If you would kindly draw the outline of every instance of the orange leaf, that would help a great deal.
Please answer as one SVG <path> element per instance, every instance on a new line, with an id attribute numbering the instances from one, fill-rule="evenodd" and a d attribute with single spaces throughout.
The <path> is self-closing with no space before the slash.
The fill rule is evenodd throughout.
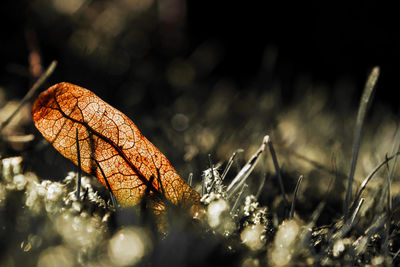
<path id="1" fill-rule="evenodd" d="M 35 125 L 45 138 L 64 156 L 77 165 L 78 161 L 76 138 L 76 133 L 78 129 L 78 136 L 82 170 L 96 177 L 103 185 L 107 187 L 102 170 L 119 204 L 126 206 L 135 206 L 148 194 L 162 202 L 167 201 L 184 208 L 192 208 L 195 212 L 200 205 L 200 195 L 187 184 L 177 173 L 166 157 L 147 139 L 142 135 L 134 123 L 125 115 L 102 100 L 89 90 L 69 83 L 60 83 L 51 87 L 46 91 L 41 93 L 33 104 L 32 113 Z"/>

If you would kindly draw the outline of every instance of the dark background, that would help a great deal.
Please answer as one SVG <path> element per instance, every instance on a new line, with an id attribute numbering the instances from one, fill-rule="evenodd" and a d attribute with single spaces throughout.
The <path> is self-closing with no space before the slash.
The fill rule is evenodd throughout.
<path id="1" fill-rule="evenodd" d="M 391 91 L 397 82 L 400 37 L 398 16 L 394 8 L 376 1 L 333 1 L 329 2 L 313 1 L 304 1 L 295 3 L 283 1 L 269 1 L 266 5 L 252 4 L 248 5 L 207 1 L 193 1 L 189 3 L 188 32 L 190 39 L 198 41 L 209 38 L 215 38 L 221 41 L 226 53 L 226 57 L 218 69 L 222 74 L 235 76 L 246 84 L 247 78 L 253 76 L 259 70 L 262 57 L 267 45 L 272 45 L 278 50 L 277 66 L 275 74 L 288 86 L 283 87 L 286 96 L 290 98 L 290 92 L 293 87 L 293 79 L 300 74 L 310 75 L 314 81 L 326 83 L 331 86 L 341 79 L 348 79 L 354 84 L 359 93 L 363 87 L 367 73 L 373 66 L 377 65 L 381 67 L 382 73 L 377 93 L 378 97 L 396 106 L 396 101 L 392 97 Z"/>
<path id="2" fill-rule="evenodd" d="M 339 80 L 346 79 L 353 83 L 358 92 L 362 88 L 368 71 L 375 65 L 380 65 L 382 72 L 377 96 L 391 104 L 395 104 L 391 93 L 397 82 L 400 37 L 398 27 L 398 18 L 395 8 L 375 1 L 359 1 L 322 3 L 318 1 L 295 3 L 277 1 L 261 4 L 257 1 L 252 3 L 217 1 L 187 1 L 184 17 L 176 29 L 185 39 L 185 43 L 176 54 L 184 58 L 200 44 L 210 40 L 218 44 L 221 50 L 221 60 L 208 78 L 227 76 L 240 83 L 239 89 L 244 89 L 259 73 L 266 47 L 273 47 L 278 55 L 274 77 L 283 81 L 285 94 L 289 99 L 293 81 L 297 75 L 302 74 L 310 76 L 312 80 L 332 85 Z M 66 51 L 65 41 L 80 21 L 71 22 L 65 16 L 56 14 L 49 8 L 32 7 L 35 1 L 6 1 L 1 7 L 1 84 L 6 85 L 27 82 L 9 71 L 9 64 L 27 65 L 27 57 L 28 51 L 25 38 L 25 29 L 33 29 L 37 35 L 43 59 L 43 65 L 47 65 L 54 58 L 60 62 L 57 78 L 65 77 L 67 71 L 69 79 L 74 78 L 80 82 L 103 84 L 108 90 L 117 84 L 121 77 L 110 76 L 106 69 L 93 71 L 93 62 L 81 65 L 83 58 L 74 58 L 70 51 Z M 159 25 L 152 37 L 158 38 L 167 31 Z M 22 96 L 23 92 L 19 90 L 14 94 Z M 162 61 L 159 55 L 153 54 L 158 60 Z"/>
<path id="3" fill-rule="evenodd" d="M 191 122 L 205 118 L 200 127 L 207 126 L 208 120 L 202 112 L 220 84 L 229 84 L 229 92 L 219 100 L 232 99 L 239 101 L 251 95 L 256 98 L 266 92 L 277 90 L 280 96 L 278 105 L 283 108 L 304 97 L 310 87 L 316 87 L 328 94 L 328 104 L 334 112 L 346 103 L 341 112 L 345 115 L 356 110 L 367 75 L 374 66 L 380 66 L 381 74 L 373 103 L 393 112 L 398 113 L 398 100 L 395 94 L 398 82 L 400 38 L 395 8 L 378 2 L 350 1 L 293 3 L 280 1 L 259 2 L 197 1 L 170 0 L 160 1 L 83 1 L 84 5 L 78 11 L 71 13 L 61 12 L 55 4 L 56 0 L 36 0 L 32 1 L 5 1 L 0 11 L 1 38 L 0 47 L 0 84 L 8 100 L 22 97 L 35 79 L 28 70 L 29 42 L 27 32 L 34 35 L 44 69 L 54 59 L 58 61 L 58 67 L 45 86 L 66 80 L 90 89 L 108 102 L 128 115 L 151 140 L 175 162 L 182 161 L 183 149 L 180 144 L 171 144 L 174 134 L 165 137 L 165 130 L 172 127 L 168 124 L 175 113 L 187 112 Z M 251 117 L 229 110 L 223 115 L 226 121 L 234 121 L 237 129 L 242 129 Z M 201 169 L 208 164 L 207 154 L 216 151 L 212 148 L 201 152 Z M 138 10 L 126 3 L 151 3 L 148 7 Z M 117 30 L 107 30 L 114 20 L 121 22 Z M 102 27 L 98 26 L 98 18 L 111 10 L 113 15 L 104 16 Z M 182 107 L 176 103 L 181 97 L 192 101 Z M 170 80 L 171 73 L 178 77 L 178 81 Z M 181 77 L 191 77 L 182 84 Z M 29 131 L 37 133 L 31 123 Z M 185 138 L 177 132 L 178 138 Z"/>

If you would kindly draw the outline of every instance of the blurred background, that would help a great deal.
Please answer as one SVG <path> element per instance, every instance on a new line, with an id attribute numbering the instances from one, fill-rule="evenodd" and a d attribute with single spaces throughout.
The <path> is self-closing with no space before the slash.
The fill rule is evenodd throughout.
<path id="1" fill-rule="evenodd" d="M 58 60 L 58 66 L 41 90 L 59 82 L 65 81 L 87 88 L 131 118 L 145 136 L 165 154 L 185 180 L 193 172 L 193 183 L 199 186 L 202 172 L 211 164 L 222 164 L 221 171 L 234 151 L 243 148 L 227 177 L 227 184 L 259 147 L 265 134 L 269 134 L 277 151 L 289 200 L 300 173 L 305 177 L 299 192 L 296 213 L 306 222 L 322 199 L 328 201 L 317 225 L 329 224 L 341 216 L 347 174 L 350 168 L 354 126 L 359 100 L 367 77 L 373 66 L 380 66 L 381 72 L 365 124 L 354 188 L 379 163 L 396 149 L 399 105 L 396 95 L 399 71 L 400 37 L 397 9 L 375 1 L 296 2 L 270 1 L 261 3 L 224 1 L 146 0 L 4 0 L 0 9 L 0 122 L 4 121 L 15 109 L 22 98 L 52 60 Z M 15 156 L 32 181 L 47 179 L 58 181 L 77 168 L 60 156 L 42 137 L 32 124 L 29 103 L 0 134 L 0 159 Z M 282 198 L 270 156 L 267 153 L 249 179 L 249 191 L 254 193 L 263 177 L 268 177 L 259 201 L 275 215 L 281 211 Z M 23 229 L 28 225 L 40 233 L 43 227 L 41 221 L 34 222 L 30 219 L 13 220 L 18 217 L 15 206 L 24 207 L 20 195 L 7 201 L 2 223 L 5 229 Z M 4 231 L 3 246 L 10 240 L 16 255 L 27 246 L 21 240 L 26 236 L 24 230 L 16 237 L 9 231 Z M 384 186 L 380 177 L 370 182 L 369 187 L 375 189 L 373 197 Z M 374 197 L 366 198 L 361 218 L 372 204 Z M 393 196 L 399 193 L 400 185 L 395 180 L 392 185 Z M 5 186 L 0 188 L 0 204 L 6 193 Z M 236 260 L 223 254 L 222 259 Z M 21 263 L 26 259 L 15 256 Z M 161 256 L 160 265 L 166 260 Z M 166 243 L 165 248 L 174 247 Z M 136 235 L 130 235 L 135 242 Z"/>
<path id="2" fill-rule="evenodd" d="M 245 152 L 240 162 L 244 163 L 257 148 L 265 134 L 270 134 L 276 144 L 281 160 L 287 171 L 308 174 L 312 168 L 303 161 L 299 166 L 289 160 L 289 155 L 300 154 L 323 165 L 329 171 L 341 168 L 347 173 L 355 114 L 366 78 L 373 66 L 381 66 L 381 75 L 368 119 L 371 123 L 371 140 L 379 140 L 374 149 L 364 148 L 371 153 L 387 152 L 392 142 L 382 147 L 383 139 L 392 136 L 397 124 L 398 100 L 394 96 L 397 82 L 400 36 L 397 27 L 395 9 L 376 2 L 335 2 L 327 4 L 316 1 L 289 4 L 277 1 L 263 4 L 221 1 L 149 0 L 31 0 L 27 1 L 3 1 L 0 11 L 1 40 L 0 45 L 0 94 L 1 120 L 5 119 L 32 84 L 53 59 L 58 61 L 57 68 L 44 87 L 63 81 L 73 83 L 89 89 L 133 119 L 144 135 L 163 151 L 185 179 L 193 172 L 196 183 L 200 181 L 201 171 L 209 166 L 208 153 L 214 163 L 225 162 L 237 148 L 244 148 Z M 2 157 L 21 154 L 26 156 L 26 168 L 35 171 L 40 177 L 56 179 L 74 168 L 41 139 L 30 120 L 29 104 L 3 133 Z M 15 145 L 15 136 L 36 135 L 27 145 Z M 371 167 L 376 161 L 368 159 L 366 164 Z M 295 182 L 288 182 L 291 189 Z M 339 159 L 333 165 L 332 158 Z"/>

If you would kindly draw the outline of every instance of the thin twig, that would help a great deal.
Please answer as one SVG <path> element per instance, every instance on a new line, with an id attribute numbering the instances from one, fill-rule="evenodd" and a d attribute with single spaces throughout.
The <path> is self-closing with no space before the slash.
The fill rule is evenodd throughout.
<path id="1" fill-rule="evenodd" d="M 393 257 L 392 262 L 397 258 L 400 253 L 400 248 L 395 254 Z"/>
<path id="2" fill-rule="evenodd" d="M 7 126 L 14 117 L 26 103 L 28 103 L 35 94 L 36 92 L 40 87 L 47 79 L 53 72 L 57 64 L 57 61 L 52 61 L 52 62 L 46 70 L 39 78 L 30 89 L 21 101 L 16 109 L 6 120 L 1 123 L 0 128 L 0 133 Z"/>
<path id="3" fill-rule="evenodd" d="M 78 132 L 78 128 L 76 128 L 76 134 L 77 152 L 78 167 L 77 178 L 77 192 L 76 194 L 78 202 L 80 200 L 80 196 L 81 180 L 81 161 L 80 150 L 79 141 Z"/>
<path id="4" fill-rule="evenodd" d="M 349 211 L 352 194 L 352 187 L 357 161 L 360 146 L 361 134 L 364 121 L 370 99 L 375 87 L 375 85 L 379 75 L 379 67 L 374 67 L 370 74 L 366 83 L 362 97 L 360 101 L 357 117 L 354 135 L 353 154 L 350 172 L 348 182 L 345 201 L 344 206 L 345 217 L 344 218 L 346 222 L 349 218 L 350 209 Z"/>
<path id="5" fill-rule="evenodd" d="M 282 195 L 284 204 L 286 208 L 289 208 L 289 204 L 287 199 L 284 187 L 283 180 L 281 175 L 281 171 L 279 165 L 275 150 L 272 143 L 268 135 L 267 140 L 267 141 L 269 148 L 271 154 L 278 179 Z"/>
<path id="6" fill-rule="evenodd" d="M 295 207 L 295 204 L 297 196 L 298 191 L 301 184 L 304 176 L 303 175 L 299 175 L 301 176 L 299 177 L 295 188 L 292 202 L 290 211 L 289 215 L 290 214 L 289 218 L 290 220 L 293 219 Z"/>

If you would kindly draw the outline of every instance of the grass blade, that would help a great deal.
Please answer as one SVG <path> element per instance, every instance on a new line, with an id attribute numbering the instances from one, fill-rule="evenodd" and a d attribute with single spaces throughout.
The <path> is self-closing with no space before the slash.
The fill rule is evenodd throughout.
<path id="1" fill-rule="evenodd" d="M 203 197 L 206 193 L 206 178 L 204 174 L 202 177 L 202 183 L 201 194 Z"/>
<path id="2" fill-rule="evenodd" d="M 278 179 L 281 191 L 284 204 L 286 208 L 289 208 L 289 205 L 288 200 L 287 200 L 285 191 L 280 169 L 278 161 L 275 150 L 272 143 L 268 135 L 267 137 L 267 141 L 269 148 L 271 154 Z"/>
<path id="3" fill-rule="evenodd" d="M 243 184 L 243 186 L 242 186 L 238 196 L 235 201 L 234 204 L 231 209 L 230 213 L 231 215 L 235 215 L 236 214 L 236 210 L 238 207 L 240 203 L 243 198 L 243 194 L 245 190 L 246 190 L 248 186 L 247 184 Z"/>
<path id="4" fill-rule="evenodd" d="M 108 189 L 110 193 L 111 200 L 114 208 L 116 209 L 117 207 L 117 203 L 114 195 L 112 191 L 111 187 L 103 170 L 97 160 L 94 160 L 94 161 L 98 167 L 101 172 L 101 174 L 102 174 L 105 181 Z"/>
<path id="5" fill-rule="evenodd" d="M 210 167 L 212 178 L 212 183 L 210 187 L 207 191 L 207 193 L 210 193 L 213 189 L 216 182 L 216 178 L 214 174 L 214 164 L 212 162 L 211 158 L 211 154 L 208 154 L 209 161 Z"/>
<path id="6" fill-rule="evenodd" d="M 354 242 L 353 247 L 355 247 L 356 256 L 361 254 L 364 253 L 368 246 L 368 242 L 369 242 L 373 235 L 377 234 L 378 230 L 382 228 L 383 227 L 387 217 L 385 214 L 381 214 L 376 220 L 374 220 L 373 224 L 369 226 L 365 232 L 364 236 L 361 237 Z"/>
<path id="7" fill-rule="evenodd" d="M 387 185 L 388 203 L 387 201 L 388 207 L 388 211 L 392 211 L 392 205 L 391 188 L 391 184 L 393 176 L 397 166 L 398 156 L 399 151 L 400 153 L 400 135 L 399 128 L 396 129 L 396 130 L 394 143 L 392 152 L 393 154 L 396 153 L 395 156 L 393 164 L 391 166 L 389 176 L 387 176 Z"/>
<path id="8" fill-rule="evenodd" d="M 227 165 L 221 177 L 222 182 L 223 181 L 227 174 L 229 170 L 232 165 L 235 158 L 238 154 L 244 151 L 243 149 L 239 149 L 235 151 L 232 155 L 228 161 Z"/>
<path id="9" fill-rule="evenodd" d="M 365 199 L 363 198 L 361 198 L 359 202 L 350 219 L 351 220 L 344 221 L 344 225 L 343 226 L 340 230 L 336 236 L 335 240 L 338 238 L 342 238 L 350 231 L 353 226 L 355 219 L 357 216 L 363 204 Z"/>
<path id="10" fill-rule="evenodd" d="M 188 179 L 188 183 L 191 187 L 192 185 L 193 177 L 193 173 L 190 173 Z"/>
<path id="11" fill-rule="evenodd" d="M 269 177 L 269 176 L 268 172 L 267 174 L 265 174 L 263 178 L 262 178 L 256 194 L 255 196 L 257 200 L 261 194 L 262 191 L 266 181 Z"/>
<path id="12" fill-rule="evenodd" d="M 77 187 L 76 196 L 78 201 L 80 200 L 80 196 L 81 180 L 81 163 L 80 148 L 79 143 L 78 130 L 76 127 L 76 135 L 77 153 L 78 164 L 77 181 Z"/>
<path id="13" fill-rule="evenodd" d="M 375 85 L 379 75 L 379 67 L 374 67 L 369 76 L 364 89 L 363 94 L 361 98 L 357 116 L 354 135 L 353 152 L 351 167 L 348 182 L 345 201 L 344 206 L 345 217 L 345 221 L 349 220 L 349 215 L 350 211 L 349 208 L 351 200 L 352 194 L 352 187 L 358 156 L 360 146 L 361 134 L 364 121 L 370 99 L 375 87 Z"/>
<path id="14" fill-rule="evenodd" d="M 294 214 L 295 204 L 297 196 L 298 191 L 302 182 L 304 176 L 303 175 L 299 175 L 301 176 L 299 177 L 295 188 L 292 202 L 290 211 L 289 215 L 290 214 L 289 218 L 290 220 L 293 219 Z"/>
<path id="15" fill-rule="evenodd" d="M 238 190 L 248 177 L 254 168 L 258 161 L 262 152 L 265 150 L 265 147 L 268 141 L 268 136 L 265 136 L 262 144 L 258 150 L 250 159 L 246 164 L 239 172 L 229 185 L 226 190 L 228 199 Z"/>
<path id="16" fill-rule="evenodd" d="M 386 165 L 389 161 L 395 158 L 399 155 L 400 155 L 400 151 L 396 153 L 396 154 L 389 157 L 385 157 L 385 160 L 384 160 L 366 177 L 362 183 L 360 188 L 354 200 L 353 205 L 350 209 L 350 211 L 354 209 L 354 206 L 358 201 L 366 187 L 368 183 L 379 170 L 382 166 Z"/>

